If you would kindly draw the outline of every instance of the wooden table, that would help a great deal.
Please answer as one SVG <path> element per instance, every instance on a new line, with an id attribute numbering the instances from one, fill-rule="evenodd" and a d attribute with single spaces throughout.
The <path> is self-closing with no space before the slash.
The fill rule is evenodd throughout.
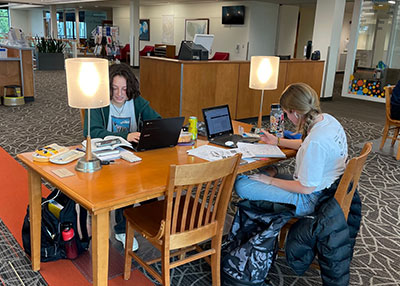
<path id="1" fill-rule="evenodd" d="M 108 265 L 110 220 L 109 216 L 111 211 L 126 206 L 163 195 L 166 187 L 169 165 L 174 164 L 186 164 L 203 162 L 204 160 L 187 155 L 186 150 L 208 143 L 209 142 L 199 139 L 195 146 L 179 146 L 154 150 L 138 153 L 143 160 L 137 163 L 129 163 L 123 160 L 116 160 L 115 164 L 103 166 L 102 170 L 92 173 L 84 173 L 75 171 L 76 161 L 65 165 L 57 165 L 50 163 L 44 163 L 34 162 L 32 158 L 33 152 L 16 155 L 28 168 L 29 199 L 31 224 L 31 257 L 33 270 L 40 270 L 41 208 L 41 200 L 42 196 L 41 183 L 41 177 L 61 190 L 66 195 L 87 209 L 92 215 L 92 249 L 93 285 L 108 285 Z M 238 172 L 242 172 L 267 165 L 282 159 L 272 159 L 241 165 Z M 73 176 L 61 178 L 54 174 L 51 170 L 65 168 L 73 173 Z M 294 156 L 296 152 L 295 150 L 283 149 L 288 158 Z"/>

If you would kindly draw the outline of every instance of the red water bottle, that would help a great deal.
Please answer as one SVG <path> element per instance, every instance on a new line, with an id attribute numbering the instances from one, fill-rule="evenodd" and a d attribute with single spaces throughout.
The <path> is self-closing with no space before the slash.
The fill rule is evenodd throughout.
<path id="1" fill-rule="evenodd" d="M 71 223 L 65 223 L 64 225 L 63 223 L 62 237 L 65 244 L 65 249 L 66 255 L 68 259 L 73 259 L 77 258 L 78 254 L 77 244 L 76 243 L 74 235 L 74 230 Z"/>

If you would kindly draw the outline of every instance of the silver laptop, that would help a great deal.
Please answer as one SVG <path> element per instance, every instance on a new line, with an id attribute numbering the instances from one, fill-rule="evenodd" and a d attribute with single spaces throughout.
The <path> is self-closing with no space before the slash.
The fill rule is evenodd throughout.
<path id="1" fill-rule="evenodd" d="M 154 149 L 168 147 L 172 147 L 177 145 L 181 129 L 184 121 L 184 117 L 176 117 L 172 118 L 168 118 L 149 120 L 145 120 L 141 131 L 140 138 L 138 143 L 132 142 L 131 143 L 135 151 L 137 152 Z"/>

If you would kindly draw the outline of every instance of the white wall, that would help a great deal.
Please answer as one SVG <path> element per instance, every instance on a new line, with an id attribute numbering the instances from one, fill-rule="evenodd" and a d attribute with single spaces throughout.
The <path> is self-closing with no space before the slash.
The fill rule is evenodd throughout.
<path id="1" fill-rule="evenodd" d="M 248 59 L 249 61 L 251 56 L 258 56 L 260 55 L 271 56 L 275 55 L 275 41 L 276 37 L 279 7 L 278 5 L 269 3 L 255 3 L 250 7 L 250 11 L 249 38 L 248 36 L 249 44 L 249 48 Z"/>
<path id="2" fill-rule="evenodd" d="M 279 27 L 277 43 L 277 48 L 276 55 L 290 55 L 292 58 L 294 55 L 295 45 L 297 28 L 299 8 L 299 6 L 281 5 L 279 8 L 279 14 L 278 27 Z"/>
<path id="3" fill-rule="evenodd" d="M 29 18 L 30 20 L 30 16 L 29 11 L 25 10 L 17 9 L 10 9 L 10 23 L 11 27 L 22 29 L 26 36 L 31 34 L 30 23 Z"/>
<path id="4" fill-rule="evenodd" d="M 297 43 L 296 58 L 303 59 L 304 57 L 304 46 L 306 46 L 308 41 L 312 40 L 313 34 L 316 5 L 314 3 L 309 5 L 302 5 L 299 11 L 300 15 L 298 35 L 297 39 Z"/>
<path id="5" fill-rule="evenodd" d="M 178 53 L 181 42 L 184 38 L 185 19 L 209 18 L 209 33 L 215 35 L 212 52 L 229 52 L 231 60 L 245 60 L 247 53 L 247 43 L 251 41 L 249 55 L 261 54 L 270 55 L 274 54 L 278 4 L 263 3 L 252 1 L 242 1 L 240 2 L 222 2 L 195 4 L 175 4 L 155 6 L 140 6 L 140 19 L 150 19 L 150 41 L 140 41 L 140 50 L 146 45 L 152 45 L 162 43 L 162 19 L 163 15 L 174 15 L 174 43 L 168 43 L 176 45 L 176 53 Z M 222 25 L 222 6 L 229 6 L 232 5 L 245 5 L 245 25 Z M 113 23 L 120 27 L 120 39 L 122 44 L 129 43 L 129 25 L 125 24 L 127 16 L 124 11 L 114 9 L 114 19 L 121 15 L 123 19 Z"/>
<path id="6" fill-rule="evenodd" d="M 125 7 L 127 8 L 114 8 L 113 11 L 113 25 L 119 27 L 119 37 L 121 46 L 124 46 L 129 43 L 129 38 L 130 34 L 129 30 L 130 20 L 130 13 L 129 6 Z"/>
<path id="7" fill-rule="evenodd" d="M 36 36 L 43 37 L 44 35 L 43 16 L 43 10 L 41 9 L 31 9 L 30 12 L 30 29 L 31 34 L 34 38 Z"/>
<path id="8" fill-rule="evenodd" d="M 321 95 L 323 97 L 332 97 L 334 80 L 336 71 L 340 40 L 340 37 L 344 15 L 345 4 L 345 0 L 317 0 L 317 4 L 313 36 L 313 50 L 320 50 L 321 56 L 321 60 L 325 60 L 325 70 Z"/>

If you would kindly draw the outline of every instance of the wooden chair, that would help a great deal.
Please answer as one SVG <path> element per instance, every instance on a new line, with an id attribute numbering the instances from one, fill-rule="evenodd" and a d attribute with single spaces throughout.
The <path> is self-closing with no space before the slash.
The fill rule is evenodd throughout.
<path id="1" fill-rule="evenodd" d="M 366 142 L 361 152 L 360 156 L 352 158 L 348 163 L 340 181 L 334 196 L 341 208 L 343 212 L 345 219 L 347 220 L 350 208 L 355 191 L 358 185 L 361 174 L 365 163 L 368 156 L 372 149 L 372 142 Z M 284 245 L 288 231 L 293 224 L 299 220 L 297 219 L 291 219 L 281 230 L 279 240 L 279 248 L 278 255 L 284 255 Z M 319 265 L 314 262 L 312 266 L 319 269 Z"/>
<path id="2" fill-rule="evenodd" d="M 391 100 L 392 92 L 394 88 L 394 86 L 386 86 L 388 87 L 384 87 L 385 91 L 386 109 L 386 121 L 382 137 L 381 146 L 380 144 L 380 149 L 382 149 L 387 139 L 392 139 L 391 146 L 393 147 L 396 141 L 396 140 L 400 140 L 398 137 L 400 129 L 400 120 L 395 120 L 391 118 Z M 399 142 L 396 158 L 396 160 L 400 160 L 400 144 Z M 393 136 L 388 136 L 389 130 L 394 130 L 394 132 Z"/>
<path id="3" fill-rule="evenodd" d="M 153 202 L 138 207 L 126 209 L 124 213 L 127 221 L 126 233 L 124 279 L 130 279 L 132 257 L 163 285 L 170 286 L 170 269 L 201 258 L 205 258 L 207 262 L 211 264 L 212 277 L 213 285 L 220 285 L 220 266 L 221 244 L 226 213 L 241 156 L 239 154 L 232 157 L 212 162 L 182 165 L 171 165 L 168 179 L 165 200 Z M 161 252 L 161 258 L 145 262 L 132 250 L 134 231 L 138 231 Z M 211 249 L 203 250 L 198 244 L 211 238 Z M 156 272 L 150 265 L 161 260 L 162 275 Z M 195 254 L 186 257 L 185 252 L 196 250 Z M 177 257 L 176 261 L 170 262 L 170 257 Z"/>

